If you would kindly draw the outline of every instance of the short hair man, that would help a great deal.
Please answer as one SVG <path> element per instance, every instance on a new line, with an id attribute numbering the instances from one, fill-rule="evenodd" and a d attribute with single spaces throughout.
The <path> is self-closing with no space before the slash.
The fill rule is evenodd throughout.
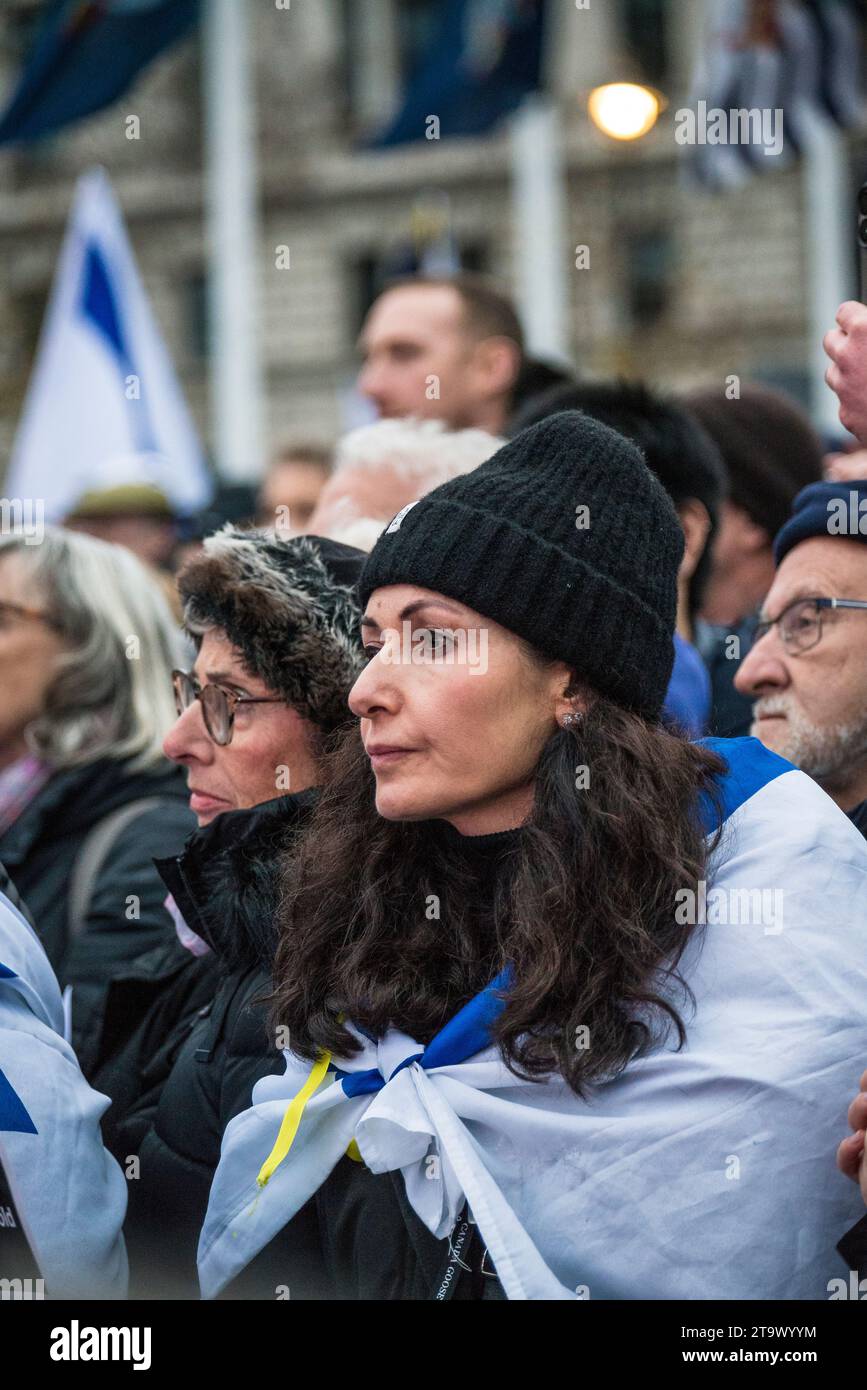
<path id="1" fill-rule="evenodd" d="M 729 479 L 729 495 L 723 506 L 713 566 L 703 606 L 703 616 L 711 623 L 733 627 L 755 610 L 764 597 L 774 573 L 773 538 L 786 521 L 797 492 L 822 478 L 822 444 L 801 407 L 777 390 L 743 382 L 738 397 L 729 399 L 720 389 L 702 389 L 687 393 L 681 400 L 714 439 L 724 459 Z"/>
<path id="2" fill-rule="evenodd" d="M 696 640 L 710 672 L 713 690 L 711 732 L 721 736 L 744 735 L 750 723 L 750 706 L 732 683 L 739 656 L 751 643 L 756 611 L 774 578 L 773 538 L 785 522 L 798 490 L 822 478 L 822 444 L 801 407 L 782 393 L 756 384 L 741 383 L 739 396 L 730 398 L 719 388 L 695 390 L 682 397 L 683 404 L 693 413 L 718 445 L 729 477 L 729 494 L 721 509 L 720 525 Z"/>
<path id="3" fill-rule="evenodd" d="M 358 342 L 363 360 L 358 382 L 360 391 L 373 402 L 382 418 L 411 417 L 441 419 L 452 429 L 479 428 L 493 434 L 502 434 L 513 404 L 513 396 L 524 362 L 524 336 L 518 316 L 509 298 L 484 277 L 463 273 L 452 276 L 414 276 L 397 280 L 386 287 L 369 310 Z"/>
<path id="4" fill-rule="evenodd" d="M 257 513 L 260 526 L 277 527 L 285 536 L 306 534 L 320 494 L 331 471 L 332 461 L 331 450 L 319 444 L 295 441 L 282 446 L 269 465 L 262 480 L 259 493 Z"/>
<path id="5" fill-rule="evenodd" d="M 754 701 L 752 733 L 814 778 L 867 837 L 867 481 L 848 483 L 828 482 L 811 485 L 798 495 L 792 515 L 776 538 L 774 549 L 777 571 L 761 612 L 756 638 L 735 677 L 736 688 Z"/>

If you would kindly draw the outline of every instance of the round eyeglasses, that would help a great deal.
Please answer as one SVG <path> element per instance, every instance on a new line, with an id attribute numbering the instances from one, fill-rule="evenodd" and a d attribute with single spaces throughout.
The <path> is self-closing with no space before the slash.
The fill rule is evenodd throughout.
<path id="1" fill-rule="evenodd" d="M 280 697 L 254 697 L 237 694 L 217 684 L 209 683 L 202 686 L 191 673 L 175 670 L 171 674 L 177 712 L 180 717 L 196 700 L 200 701 L 205 729 L 212 740 L 220 746 L 227 746 L 232 740 L 236 707 L 241 704 L 286 703 Z"/>
<path id="2" fill-rule="evenodd" d="M 773 627 L 777 627 L 780 639 L 788 654 L 801 654 L 816 646 L 822 637 L 822 610 L 833 609 L 846 609 L 867 610 L 867 601 L 826 598 L 810 598 L 795 601 L 784 609 L 777 619 L 760 621 L 756 627 L 753 639 L 753 646 L 763 639 Z"/>

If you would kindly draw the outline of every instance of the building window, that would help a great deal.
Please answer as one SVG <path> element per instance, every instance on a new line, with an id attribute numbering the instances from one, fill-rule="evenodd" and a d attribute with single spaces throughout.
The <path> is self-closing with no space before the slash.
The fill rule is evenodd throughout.
<path id="1" fill-rule="evenodd" d="M 23 385 L 28 378 L 35 358 L 48 297 L 48 286 L 37 288 L 16 290 L 7 301 L 7 319 L 5 327 L 4 361 L 9 375 Z"/>
<path id="2" fill-rule="evenodd" d="M 626 48 L 637 65 L 638 73 L 643 80 L 657 87 L 664 86 L 669 76 L 668 41 L 668 0 L 619 0 L 619 15 L 621 31 Z"/>
<path id="3" fill-rule="evenodd" d="M 626 262 L 626 303 L 630 322 L 636 328 L 646 329 L 657 325 L 664 317 L 671 301 L 673 258 L 673 243 L 670 229 L 658 227 L 643 230 L 639 233 L 627 234 L 625 242 Z"/>

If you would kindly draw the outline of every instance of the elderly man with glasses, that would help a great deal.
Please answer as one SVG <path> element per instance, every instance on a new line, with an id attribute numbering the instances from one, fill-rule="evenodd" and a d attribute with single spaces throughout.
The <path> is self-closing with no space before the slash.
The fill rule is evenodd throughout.
<path id="1" fill-rule="evenodd" d="M 797 495 L 792 516 L 775 538 L 776 575 L 761 612 L 753 645 L 735 677 L 736 687 L 755 700 L 752 733 L 814 778 L 867 838 L 867 481 L 812 484 Z M 841 1142 L 837 1157 L 838 1168 L 860 1184 L 867 1202 L 867 1157 L 864 1150 L 867 1125 L 867 1070 L 847 1116 L 853 1132 Z M 858 1288 L 867 1271 L 867 1217 L 842 1239 L 839 1249 L 852 1273 L 851 1286 Z"/>
<path id="2" fill-rule="evenodd" d="M 867 837 L 867 481 L 816 483 L 797 495 L 792 515 L 775 538 L 776 575 L 762 609 L 754 641 L 735 678 L 736 687 L 754 700 L 752 734 L 813 777 L 849 816 L 860 831 Z"/>

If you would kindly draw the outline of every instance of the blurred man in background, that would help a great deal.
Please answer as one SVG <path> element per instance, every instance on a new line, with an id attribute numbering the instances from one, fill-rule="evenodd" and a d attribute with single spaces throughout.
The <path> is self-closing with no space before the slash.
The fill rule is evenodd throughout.
<path id="1" fill-rule="evenodd" d="M 284 444 L 268 465 L 260 487 L 256 517 L 260 526 L 269 527 L 277 526 L 283 535 L 300 535 L 308 532 L 310 520 L 321 492 L 331 471 L 332 454 L 330 449 L 320 444 L 296 441 Z"/>
<path id="2" fill-rule="evenodd" d="M 477 429 L 448 432 L 439 420 L 383 420 L 350 432 L 337 445 L 334 473 L 326 485 L 309 524 L 309 532 L 369 551 L 388 522 L 403 508 L 451 478 L 473 470 L 494 453 L 503 441 Z"/>
<path id="3" fill-rule="evenodd" d="M 524 362 L 524 334 L 512 302 L 494 285 L 478 275 L 460 274 L 451 277 L 416 276 L 395 281 L 373 302 L 358 340 L 363 359 L 358 385 L 384 418 L 408 416 L 442 419 L 451 429 L 478 428 L 495 435 L 503 432 L 513 406 L 513 396 Z"/>
<path id="4" fill-rule="evenodd" d="M 105 541 L 123 546 L 154 568 L 166 570 L 170 567 L 177 536 L 176 521 L 170 502 L 161 490 L 149 483 L 130 483 L 84 492 L 63 521 L 67 529 L 84 532 Z"/>
<path id="5" fill-rule="evenodd" d="M 696 642 L 709 669 L 712 687 L 711 733 L 721 736 L 739 736 L 747 732 L 751 717 L 749 702 L 733 686 L 736 665 L 750 646 L 758 609 L 774 578 L 773 538 L 786 521 L 797 492 L 822 477 L 822 445 L 803 410 L 785 395 L 761 386 L 741 383 L 739 397 L 730 399 L 718 388 L 693 391 L 682 397 L 683 404 L 695 415 L 721 451 L 730 483 L 728 497 L 722 506 L 719 532 L 715 543 L 713 563 L 696 630 Z"/>
<path id="6" fill-rule="evenodd" d="M 159 488 L 147 483 L 128 483 L 84 492 L 62 523 L 67 530 L 81 532 L 130 551 L 144 563 L 160 587 L 174 617 L 180 620 L 180 606 L 172 573 L 179 536 L 178 520 L 166 495 Z"/>
<path id="7" fill-rule="evenodd" d="M 797 498 L 793 514 L 777 536 L 774 548 L 778 569 L 762 609 L 753 645 L 734 678 L 739 691 L 755 702 L 752 733 L 815 779 L 867 837 L 867 545 L 867 484 L 824 482 L 806 488 Z"/>

